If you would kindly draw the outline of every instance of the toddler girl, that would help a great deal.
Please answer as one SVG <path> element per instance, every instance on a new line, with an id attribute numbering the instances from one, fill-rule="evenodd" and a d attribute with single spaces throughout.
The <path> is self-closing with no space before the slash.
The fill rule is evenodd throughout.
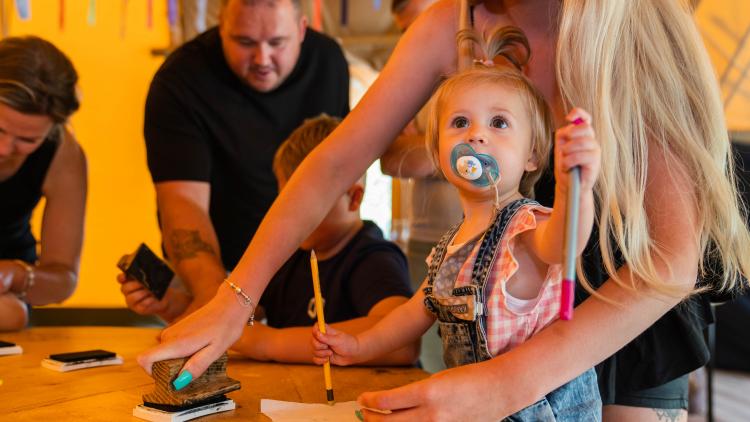
<path id="1" fill-rule="evenodd" d="M 406 303 L 397 308 L 367 331 L 354 336 L 332 329 L 323 334 L 313 328 L 314 363 L 321 364 L 328 360 L 341 366 L 360 363 L 404 346 L 418 338 L 438 319 L 447 368 L 484 361 L 507 351 L 526 340 L 557 319 L 560 310 L 561 268 L 568 179 L 566 172 L 576 165 L 581 169 L 580 218 L 577 249 L 579 255 L 588 240 L 593 222 L 594 204 L 592 189 L 599 171 L 600 152 L 587 112 L 573 109 L 567 117 L 570 124 L 558 129 L 555 135 L 555 154 L 556 198 L 552 209 L 545 208 L 531 199 L 534 184 L 545 167 L 553 134 L 551 114 L 542 96 L 519 70 L 528 58 L 528 43 L 518 29 L 506 27 L 496 32 L 488 41 L 488 56 L 496 59 L 478 62 L 446 80 L 433 95 L 426 137 L 428 147 L 446 179 L 458 189 L 465 219 L 445 234 L 428 259 L 429 271 L 422 288 Z M 589 370 L 509 418 L 515 421 L 578 421 L 601 420 L 601 405 L 594 369 Z"/>

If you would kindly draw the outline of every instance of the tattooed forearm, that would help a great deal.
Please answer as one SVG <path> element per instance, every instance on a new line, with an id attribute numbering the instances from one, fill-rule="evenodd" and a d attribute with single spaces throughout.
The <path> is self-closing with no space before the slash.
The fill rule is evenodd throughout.
<path id="1" fill-rule="evenodd" d="M 675 422 L 681 420 L 681 418 L 683 411 L 682 409 L 653 409 L 655 412 L 659 421 Z"/>
<path id="2" fill-rule="evenodd" d="M 214 248 L 201 238 L 198 230 L 190 230 L 176 229 L 171 231 L 169 237 L 171 248 L 171 252 L 170 257 L 177 263 L 184 259 L 196 257 L 199 252 L 204 252 L 210 254 L 215 255 Z"/>

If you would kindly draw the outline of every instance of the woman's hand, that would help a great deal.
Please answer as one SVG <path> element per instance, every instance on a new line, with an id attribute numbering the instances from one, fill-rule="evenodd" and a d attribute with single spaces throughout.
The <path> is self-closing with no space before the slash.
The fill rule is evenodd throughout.
<path id="1" fill-rule="evenodd" d="M 182 370 L 190 374 L 190 379 L 196 379 L 239 338 L 249 316 L 249 308 L 245 308 L 239 305 L 234 292 L 227 288 L 219 288 L 216 295 L 204 306 L 175 324 L 161 332 L 161 344 L 145 352 L 138 356 L 138 362 L 150 375 L 153 362 L 174 358 L 189 357 Z"/>
<path id="2" fill-rule="evenodd" d="M 321 333 L 316 323 L 312 330 L 313 363 L 320 365 L 326 363 L 330 358 L 330 363 L 342 366 L 346 366 L 361 361 L 357 358 L 359 355 L 359 343 L 356 337 L 332 328 L 326 324 L 326 334 Z"/>
<path id="3" fill-rule="evenodd" d="M 490 376 L 483 370 L 481 365 L 469 365 L 442 371 L 423 380 L 390 390 L 364 393 L 357 400 L 358 404 L 367 408 L 390 410 L 390 415 L 362 409 L 366 421 L 455 421 L 459 420 L 476 421 L 495 421 L 500 420 L 523 407 L 514 409 L 506 399 L 510 399 L 510 394 L 504 394 L 503 385 L 508 385 Z"/>
<path id="4" fill-rule="evenodd" d="M 591 123 L 591 116 L 585 111 L 579 108 L 575 108 L 565 117 L 571 123 L 557 130 L 555 136 L 555 148 L 554 152 L 556 185 L 561 193 L 567 192 L 569 182 L 568 171 L 577 166 L 581 168 L 580 179 L 582 192 L 587 192 L 592 190 L 598 177 L 601 163 L 601 150 Z"/>

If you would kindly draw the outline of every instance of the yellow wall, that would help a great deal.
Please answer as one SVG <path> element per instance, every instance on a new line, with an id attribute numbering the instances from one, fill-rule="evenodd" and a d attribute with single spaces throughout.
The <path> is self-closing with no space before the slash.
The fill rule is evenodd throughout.
<path id="1" fill-rule="evenodd" d="M 97 12 L 95 26 L 89 26 L 86 19 L 89 0 L 65 0 L 65 27 L 60 31 L 58 23 L 58 0 L 32 0 L 32 20 L 21 22 L 14 11 L 10 22 L 10 35 L 34 34 L 52 41 L 71 58 L 79 73 L 83 107 L 72 118 L 74 130 L 87 155 L 89 167 L 89 190 L 84 243 L 79 286 L 75 294 L 63 306 L 124 306 L 115 277 L 117 273 L 115 265 L 120 256 L 135 249 L 139 242 L 144 241 L 157 251 L 160 239 L 156 223 L 154 194 L 146 165 L 142 133 L 143 107 L 150 79 L 163 59 L 150 56 L 150 49 L 165 47 L 168 42 L 168 29 L 166 21 L 166 1 L 154 0 L 153 29 L 146 28 L 146 1 L 96 0 Z M 120 34 L 124 3 L 127 3 L 124 35 Z M 34 228 L 38 233 L 40 218 L 36 213 Z"/>
<path id="2" fill-rule="evenodd" d="M 750 2 L 741 0 L 702 0 L 695 14 L 696 18 L 718 77 L 725 76 L 721 84 L 722 97 L 726 110 L 727 123 L 730 130 L 737 131 L 750 131 Z M 744 44 L 739 43 L 744 40 Z"/>

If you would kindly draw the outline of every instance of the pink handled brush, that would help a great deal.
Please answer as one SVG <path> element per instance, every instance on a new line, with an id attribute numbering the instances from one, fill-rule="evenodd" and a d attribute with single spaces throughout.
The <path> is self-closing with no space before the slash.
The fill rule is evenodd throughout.
<path id="1" fill-rule="evenodd" d="M 576 252 L 579 215 L 580 197 L 580 166 L 575 166 L 569 170 L 569 176 L 570 180 L 568 193 L 566 215 L 566 221 L 564 233 L 564 249 L 563 251 L 564 265 L 561 298 L 561 304 L 559 317 L 563 320 L 571 320 L 573 316 L 573 310 L 575 289 L 576 271 Z M 580 125 L 585 121 L 581 118 L 577 118 L 572 123 L 575 125 Z"/>

